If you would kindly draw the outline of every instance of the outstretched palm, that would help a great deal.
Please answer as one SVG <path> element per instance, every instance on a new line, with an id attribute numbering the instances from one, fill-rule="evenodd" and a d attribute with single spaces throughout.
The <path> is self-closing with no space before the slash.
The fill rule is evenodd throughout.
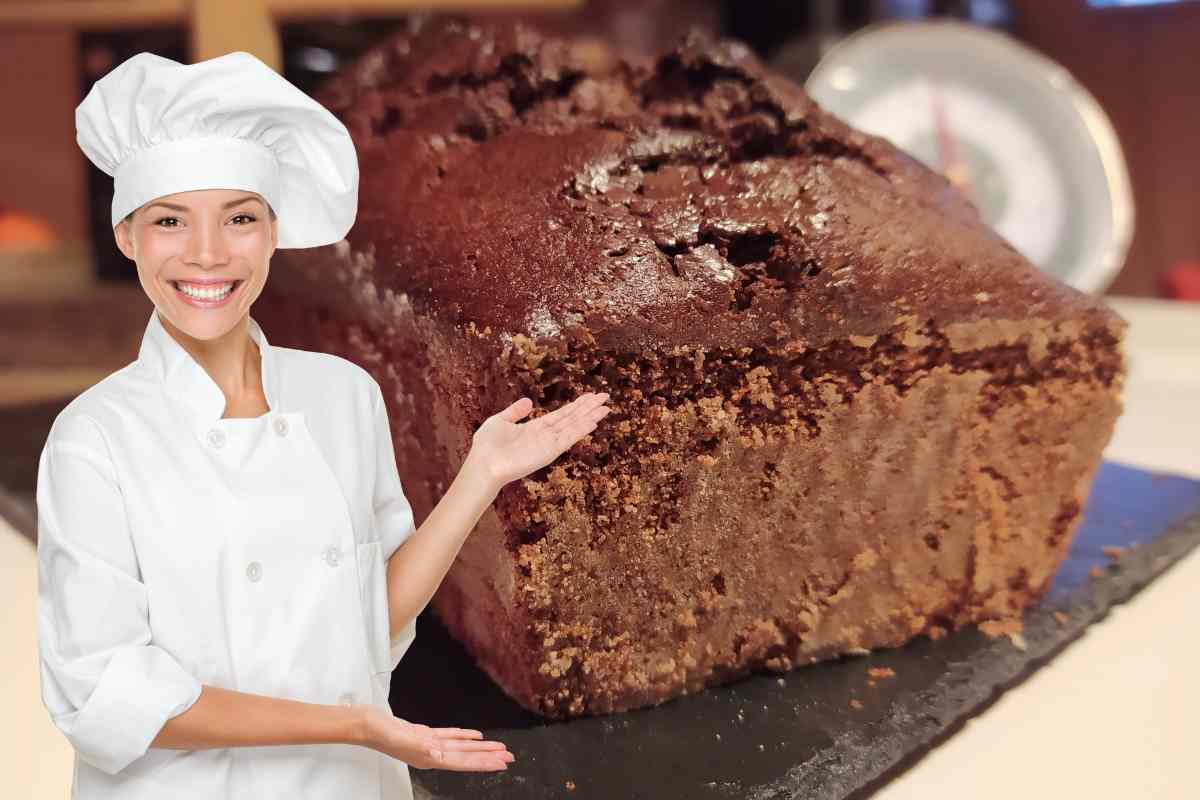
<path id="1" fill-rule="evenodd" d="M 485 420 L 473 436 L 472 455 L 488 468 L 489 473 L 503 484 L 521 478 L 550 463 L 580 439 L 595 429 L 597 424 L 611 409 L 603 404 L 610 395 L 602 392 L 585 394 L 550 413 L 524 423 L 517 423 L 533 409 L 531 398 L 523 397 Z"/>

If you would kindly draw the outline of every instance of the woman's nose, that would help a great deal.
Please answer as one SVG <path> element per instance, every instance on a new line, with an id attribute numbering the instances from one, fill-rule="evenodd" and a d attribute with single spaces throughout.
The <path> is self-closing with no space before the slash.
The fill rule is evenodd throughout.
<path id="1" fill-rule="evenodd" d="M 185 257 L 185 261 L 202 265 L 219 264 L 227 260 L 228 256 L 228 245 L 218 224 L 201 222 L 194 225 L 187 243 Z"/>

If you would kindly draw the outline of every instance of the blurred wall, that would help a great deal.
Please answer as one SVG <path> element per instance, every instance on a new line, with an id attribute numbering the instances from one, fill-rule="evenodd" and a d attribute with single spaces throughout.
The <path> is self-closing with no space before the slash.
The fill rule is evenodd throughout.
<path id="1" fill-rule="evenodd" d="M 1066 67 L 1097 99 L 1112 120 L 1128 162 L 1136 209 L 1135 232 L 1126 265 L 1109 289 L 1109 293 L 1156 296 L 1158 275 L 1180 261 L 1200 261 L 1200 42 L 1200 2 L 1137 8 L 1093 9 L 1083 0 L 1010 0 L 1018 13 L 1018 36 Z"/>
<path id="2" fill-rule="evenodd" d="M 87 235 L 87 202 L 83 158 L 75 142 L 74 108 L 79 102 L 76 32 L 61 27 L 0 28 L 0 117 L 0 204 L 8 204 L 46 220 L 63 240 L 79 240 Z M 78 156 L 64 159 L 68 153 Z"/>

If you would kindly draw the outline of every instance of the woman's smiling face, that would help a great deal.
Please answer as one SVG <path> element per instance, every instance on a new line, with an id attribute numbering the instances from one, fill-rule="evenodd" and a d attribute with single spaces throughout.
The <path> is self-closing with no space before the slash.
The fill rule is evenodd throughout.
<path id="1" fill-rule="evenodd" d="M 140 207 L 113 229 L 118 246 L 125 255 L 136 263 L 139 280 L 148 297 L 166 318 L 185 333 L 200 340 L 221 337 L 239 323 L 261 291 L 269 273 L 269 263 L 278 241 L 277 220 L 262 195 L 244 190 L 208 189 L 176 193 L 157 198 Z"/>

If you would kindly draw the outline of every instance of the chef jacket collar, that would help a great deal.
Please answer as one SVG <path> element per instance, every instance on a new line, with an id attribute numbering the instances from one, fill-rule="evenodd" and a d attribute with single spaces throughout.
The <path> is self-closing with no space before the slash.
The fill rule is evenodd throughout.
<path id="1" fill-rule="evenodd" d="M 163 326 L 156 308 L 151 311 L 150 319 L 142 340 L 138 358 L 164 386 L 168 395 L 182 401 L 192 412 L 201 431 L 221 419 L 226 403 L 224 393 L 207 372 Z M 277 370 L 273 350 L 259 324 L 250 316 L 248 326 L 250 335 L 261 352 L 261 369 L 263 388 L 271 414 L 281 411 L 277 404 L 279 399 Z"/>

